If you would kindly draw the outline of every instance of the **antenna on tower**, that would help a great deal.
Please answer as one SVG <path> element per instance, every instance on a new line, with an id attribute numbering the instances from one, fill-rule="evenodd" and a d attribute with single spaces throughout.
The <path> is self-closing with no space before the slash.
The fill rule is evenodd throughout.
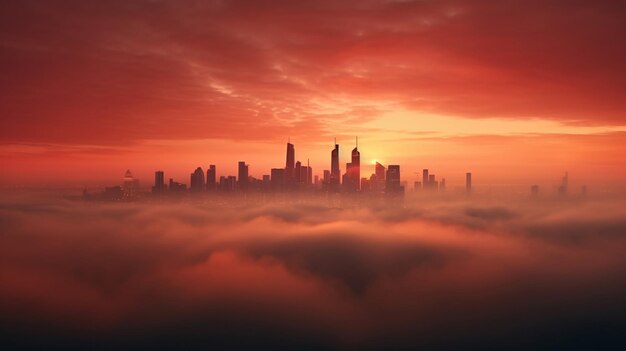
<path id="1" fill-rule="evenodd" d="M 356 147 L 358 150 L 358 136 L 356 136 Z"/>
<path id="2" fill-rule="evenodd" d="M 337 144 L 336 140 L 336 136 L 334 139 L 334 143 Z"/>
<path id="3" fill-rule="evenodd" d="M 310 167 L 309 158 L 307 158 L 307 167 Z"/>

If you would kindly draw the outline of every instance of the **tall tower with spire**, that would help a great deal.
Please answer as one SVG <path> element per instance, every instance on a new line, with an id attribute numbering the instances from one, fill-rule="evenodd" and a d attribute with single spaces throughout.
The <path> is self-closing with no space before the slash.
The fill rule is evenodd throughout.
<path id="1" fill-rule="evenodd" d="M 338 190 L 340 183 L 340 178 L 339 155 L 339 146 L 336 142 L 336 137 L 335 142 L 334 148 L 331 152 L 331 164 L 330 185 L 330 189 L 334 191 Z"/>
<path id="2" fill-rule="evenodd" d="M 287 145 L 286 157 L 285 176 L 285 181 L 288 185 L 294 183 L 295 171 L 295 146 L 291 143 L 289 138 Z"/>
<path id="3" fill-rule="evenodd" d="M 356 144 L 354 148 L 351 153 L 351 162 L 347 164 L 346 171 L 346 179 L 348 184 L 345 184 L 346 188 L 351 191 L 356 191 L 360 190 L 360 153 L 358 149 L 358 137 L 356 137 Z"/>

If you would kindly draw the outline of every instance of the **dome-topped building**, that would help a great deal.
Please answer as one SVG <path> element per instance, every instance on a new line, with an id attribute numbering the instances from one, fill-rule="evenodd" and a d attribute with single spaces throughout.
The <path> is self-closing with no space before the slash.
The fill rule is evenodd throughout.
<path id="1" fill-rule="evenodd" d="M 123 197 L 127 199 L 135 197 L 138 193 L 139 189 L 139 180 L 135 178 L 130 170 L 126 170 L 123 180 Z"/>

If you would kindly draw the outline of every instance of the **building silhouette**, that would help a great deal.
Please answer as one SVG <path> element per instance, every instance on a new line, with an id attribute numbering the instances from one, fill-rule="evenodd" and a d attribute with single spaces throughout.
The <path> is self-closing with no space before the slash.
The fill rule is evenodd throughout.
<path id="1" fill-rule="evenodd" d="M 345 190 L 354 192 L 360 190 L 360 153 L 358 150 L 358 137 L 356 147 L 351 151 L 351 162 L 346 164 L 346 173 L 344 179 L 343 185 Z"/>
<path id="2" fill-rule="evenodd" d="M 133 177 L 131 170 L 127 170 L 124 175 L 122 184 L 123 192 L 123 197 L 127 199 L 133 198 L 137 196 L 139 191 L 139 180 Z"/>
<path id="3" fill-rule="evenodd" d="M 201 192 L 205 189 L 205 184 L 204 173 L 201 167 L 197 167 L 195 171 L 190 175 L 190 191 L 195 192 Z"/>
<path id="4" fill-rule="evenodd" d="M 156 171 L 155 174 L 155 183 L 152 189 L 152 192 L 162 194 L 165 190 L 164 176 L 164 172 L 162 171 Z"/>
<path id="5" fill-rule="evenodd" d="M 296 161 L 294 175 L 295 173 L 295 182 L 298 188 L 301 189 L 307 187 L 312 184 L 313 175 L 312 172 L 312 168 L 308 164 L 308 159 L 305 167 L 300 161 Z"/>
<path id="6" fill-rule="evenodd" d="M 280 168 L 273 168 L 271 169 L 270 178 L 270 183 L 271 189 L 278 191 L 278 190 L 282 190 L 285 183 L 285 176 L 286 169 Z"/>
<path id="7" fill-rule="evenodd" d="M 295 149 L 294 145 L 289 142 L 287 143 L 286 158 L 286 163 L 284 175 L 285 177 L 285 182 L 289 184 L 293 184 L 295 176 Z"/>
<path id="8" fill-rule="evenodd" d="M 221 176 L 220 179 L 220 190 L 226 192 L 231 192 L 235 191 L 237 182 L 237 177 L 233 176 Z"/>
<path id="9" fill-rule="evenodd" d="M 385 180 L 385 177 L 386 169 L 383 165 L 378 162 L 376 162 L 375 169 L 375 174 L 377 179 L 380 180 Z"/>
<path id="10" fill-rule="evenodd" d="M 180 192 L 188 190 L 186 184 L 175 182 L 171 177 L 169 180 L 169 184 L 168 188 L 170 192 Z"/>
<path id="11" fill-rule="evenodd" d="M 366 192 L 371 191 L 371 183 L 370 179 L 363 177 L 360 181 L 360 188 L 361 192 Z"/>
<path id="12" fill-rule="evenodd" d="M 429 172 L 429 169 L 423 169 L 422 174 L 422 181 L 420 182 L 418 181 L 414 182 L 414 190 L 422 189 L 425 191 L 431 191 L 436 192 L 445 190 L 446 184 L 445 178 L 442 178 L 441 182 L 437 180 L 436 175 Z"/>
<path id="13" fill-rule="evenodd" d="M 380 192 L 384 192 L 386 185 L 386 169 L 383 165 L 376 161 L 375 168 L 375 173 L 370 176 L 369 189 L 373 191 Z"/>
<path id="14" fill-rule="evenodd" d="M 395 194 L 402 193 L 405 189 L 401 186 L 400 177 L 400 165 L 389 165 L 387 169 L 386 176 L 386 182 L 385 193 L 391 194 Z"/>
<path id="15" fill-rule="evenodd" d="M 339 146 L 335 140 L 335 145 L 333 150 L 331 152 L 331 169 L 330 178 L 329 191 L 338 191 L 341 182 L 340 178 L 339 155 Z"/>
<path id="16" fill-rule="evenodd" d="M 293 183 L 295 183 L 297 187 L 298 186 L 300 185 L 301 181 L 302 174 L 303 170 L 302 169 L 302 165 L 300 161 L 298 161 L 295 163 L 294 174 Z"/>
<path id="17" fill-rule="evenodd" d="M 472 174 L 471 172 L 467 172 L 466 175 L 466 193 L 471 193 L 472 189 Z"/>
<path id="18" fill-rule="evenodd" d="M 248 190 L 249 180 L 249 166 L 243 161 L 239 161 L 238 166 L 238 188 L 242 191 L 246 191 Z"/>
<path id="19" fill-rule="evenodd" d="M 206 185 L 206 189 L 209 191 L 214 191 L 216 188 L 216 179 L 217 181 L 216 174 L 216 166 L 214 165 L 210 165 L 208 171 L 207 169 Z"/>
<path id="20" fill-rule="evenodd" d="M 124 198 L 124 191 L 122 187 L 122 186 L 117 185 L 119 186 L 105 187 L 105 189 L 103 195 L 104 198 L 108 200 L 120 200 Z"/>
<path id="21" fill-rule="evenodd" d="M 175 193 L 179 193 L 188 190 L 194 193 L 219 190 L 225 192 L 240 191 L 244 192 L 251 191 L 305 191 L 314 192 L 321 191 L 336 192 L 343 191 L 347 193 L 359 192 L 374 194 L 381 194 L 385 193 L 394 194 L 403 193 L 408 183 L 400 180 L 400 165 L 391 165 L 387 167 L 376 161 L 374 171 L 369 178 L 361 176 L 361 162 L 357 136 L 355 145 L 350 154 L 350 162 L 346 163 L 345 173 L 341 175 L 339 145 L 335 140 L 334 147 L 331 153 L 331 170 L 323 170 L 323 176 L 314 174 L 308 158 L 306 165 L 295 158 L 295 145 L 288 141 L 286 148 L 285 166 L 280 168 L 272 168 L 270 174 L 263 174 L 261 179 L 250 176 L 249 165 L 242 161 L 238 162 L 237 176 L 220 176 L 218 181 L 216 170 L 216 165 L 210 165 L 204 174 L 202 167 L 198 167 L 190 175 L 189 189 L 186 184 L 176 182 L 170 177 L 168 186 L 164 182 L 164 172 L 160 170 L 154 172 L 154 184 L 151 191 L 156 194 Z M 139 182 L 128 169 L 119 188 L 119 198 L 124 199 L 136 197 L 139 191 Z M 443 191 L 447 185 L 444 177 L 439 183 L 434 174 L 430 174 L 428 169 L 423 169 L 422 176 L 422 182 L 414 181 L 414 189 L 431 189 Z M 559 193 L 566 194 L 568 189 L 568 176 L 566 172 L 558 189 Z M 118 190 L 114 187 L 106 190 L 102 197 L 114 199 L 118 196 Z M 466 177 L 466 185 L 467 193 L 471 192 L 471 173 L 467 172 Z"/>
<path id="22" fill-rule="evenodd" d="M 325 190 L 329 190 L 331 181 L 331 173 L 329 170 L 325 170 L 323 171 L 322 184 L 322 189 Z"/>
<path id="23" fill-rule="evenodd" d="M 309 166 L 309 161 L 307 160 L 306 172 L 307 176 L 305 182 L 307 186 L 309 186 L 313 184 L 313 174 L 312 167 Z"/>

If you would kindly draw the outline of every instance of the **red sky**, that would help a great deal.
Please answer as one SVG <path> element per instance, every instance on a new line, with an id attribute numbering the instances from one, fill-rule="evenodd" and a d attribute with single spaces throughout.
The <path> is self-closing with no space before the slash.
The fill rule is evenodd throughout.
<path id="1" fill-rule="evenodd" d="M 258 176 L 284 164 L 284 142 L 291 136 L 299 160 L 310 158 L 316 174 L 329 167 L 329 154 L 335 135 L 342 146 L 344 161 L 355 135 L 359 135 L 364 162 L 401 163 L 405 180 L 412 180 L 413 172 L 427 167 L 453 181 L 472 169 L 477 183 L 527 183 L 557 180 L 566 169 L 579 181 L 617 184 L 624 180 L 626 136 L 626 75 L 623 64 L 626 60 L 626 5 L 621 1 L 209 1 L 156 2 L 157 1 L 96 1 L 8 1 L 0 5 L 0 117 L 0 181 L 10 185 L 41 183 L 41 170 L 46 169 L 46 183 L 117 182 L 127 167 L 147 181 L 156 168 L 185 182 L 194 167 L 217 163 L 219 174 L 234 173 L 237 160 L 250 162 L 252 175 Z"/>

